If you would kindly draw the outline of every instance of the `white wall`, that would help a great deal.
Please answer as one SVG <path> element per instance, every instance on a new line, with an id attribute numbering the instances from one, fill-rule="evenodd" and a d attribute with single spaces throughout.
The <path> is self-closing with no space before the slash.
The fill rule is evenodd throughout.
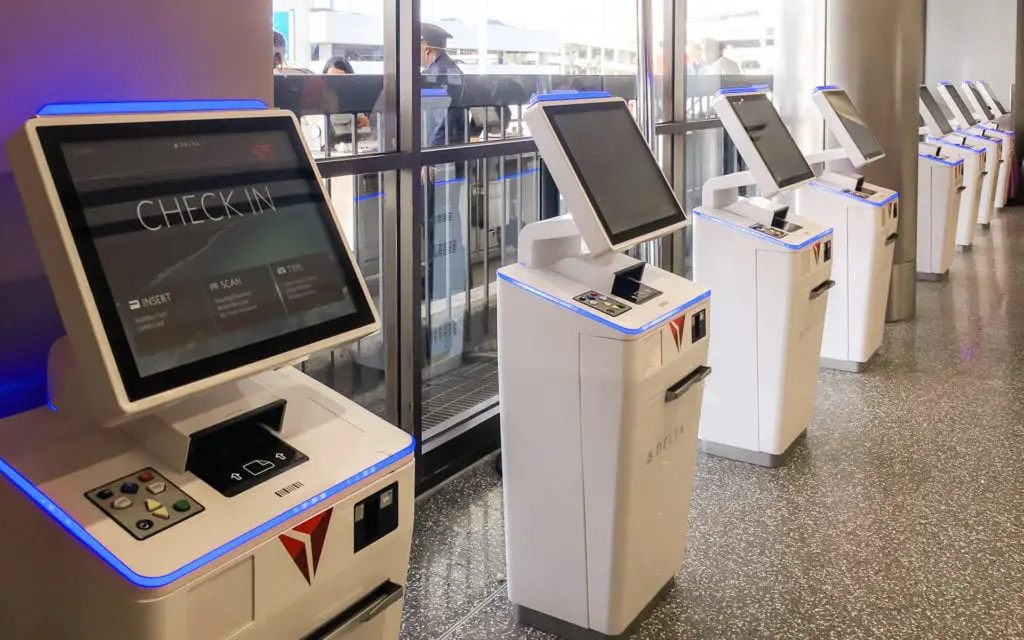
<path id="1" fill-rule="evenodd" d="M 958 84 L 964 80 L 987 80 L 1003 103 L 1009 105 L 1015 74 L 1017 27 L 1017 0 L 927 0 L 925 77 L 927 84 L 933 88 L 939 81 L 947 80 Z"/>
<path id="2" fill-rule="evenodd" d="M 4 141 L 41 106 L 49 102 L 193 98 L 259 98 L 271 103 L 273 88 L 272 65 L 271 0 L 5 0 L 0 0 L 0 59 L 5 60 L 0 90 L 0 141 Z M 0 153 L 0 417 L 27 404 L 38 404 L 40 376 L 50 344 L 64 332 L 14 184 L 5 153 Z"/>

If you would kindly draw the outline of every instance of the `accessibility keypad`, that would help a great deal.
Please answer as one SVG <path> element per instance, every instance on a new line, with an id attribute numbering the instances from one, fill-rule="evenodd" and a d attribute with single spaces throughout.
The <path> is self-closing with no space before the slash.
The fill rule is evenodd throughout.
<path id="1" fill-rule="evenodd" d="M 146 468 L 113 480 L 86 493 L 86 497 L 109 517 L 113 519 L 126 531 L 139 540 L 144 540 L 202 512 L 205 508 L 153 469 Z"/>
<path id="2" fill-rule="evenodd" d="M 590 291 L 579 295 L 574 298 L 575 301 L 612 317 L 620 316 L 630 310 L 630 306 L 612 297 L 596 291 Z"/>

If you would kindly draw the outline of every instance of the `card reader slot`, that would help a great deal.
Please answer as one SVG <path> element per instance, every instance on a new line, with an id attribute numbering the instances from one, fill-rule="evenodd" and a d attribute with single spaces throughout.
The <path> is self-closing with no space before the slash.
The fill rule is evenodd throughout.
<path id="1" fill-rule="evenodd" d="M 665 403 L 674 401 L 680 398 L 693 388 L 700 382 L 704 380 L 710 375 L 712 370 L 710 367 L 701 365 L 686 376 L 667 389 L 665 393 Z"/>
<path id="2" fill-rule="evenodd" d="M 302 640 L 340 640 L 348 634 L 355 632 L 359 626 L 371 621 L 390 607 L 401 600 L 404 594 L 404 587 L 389 580 L 382 584 L 370 593 L 310 634 Z"/>
<path id="3" fill-rule="evenodd" d="M 895 243 L 899 236 L 898 233 L 895 233 L 891 234 L 887 237 L 885 242 L 885 246 L 887 246 L 891 245 Z"/>
<path id="4" fill-rule="evenodd" d="M 811 301 L 819 297 L 828 291 L 836 285 L 836 282 L 833 280 L 827 280 L 810 291 L 809 298 Z"/>
<path id="5" fill-rule="evenodd" d="M 965 185 L 963 185 L 959 187 L 958 186 L 957 191 L 959 193 L 961 193 L 967 190 L 968 187 Z"/>

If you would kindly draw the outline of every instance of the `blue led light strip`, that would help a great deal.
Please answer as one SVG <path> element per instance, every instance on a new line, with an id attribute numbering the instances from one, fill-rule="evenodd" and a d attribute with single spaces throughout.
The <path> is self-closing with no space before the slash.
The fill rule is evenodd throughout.
<path id="1" fill-rule="evenodd" d="M 919 157 L 925 159 L 944 165 L 953 167 L 958 166 L 964 164 L 964 159 L 959 159 L 954 161 L 950 161 L 940 157 L 929 154 L 919 153 Z"/>
<path id="2" fill-rule="evenodd" d="M 695 208 L 691 211 L 697 216 L 712 222 L 741 231 L 760 239 L 765 240 L 783 247 L 794 250 L 799 250 L 827 237 L 833 235 L 833 229 L 830 227 L 824 231 L 803 242 L 798 244 L 788 243 L 782 240 L 759 232 L 753 229 L 723 219 L 708 215 L 699 208 Z"/>
<path id="3" fill-rule="evenodd" d="M 972 152 L 976 155 L 980 155 L 985 153 L 986 149 L 959 144 L 945 139 L 946 138 L 929 137 L 928 142 L 935 142 L 947 146 L 961 149 Z"/>
<path id="4" fill-rule="evenodd" d="M 361 481 L 413 454 L 415 450 L 415 440 L 410 435 L 410 442 L 407 447 L 268 521 L 205 554 L 167 575 L 155 577 L 143 576 L 136 573 L 86 531 L 83 527 L 40 490 L 0 457 L 0 473 L 4 476 L 56 522 L 132 584 L 145 588 L 159 588 L 174 582 L 230 552 L 249 543 L 260 536 Z"/>
<path id="5" fill-rule="evenodd" d="M 766 84 L 760 84 L 758 85 L 753 85 L 745 87 L 722 88 L 716 91 L 716 96 L 723 95 L 741 94 L 750 93 L 758 93 L 769 90 L 770 86 Z"/>
<path id="6" fill-rule="evenodd" d="M 822 85 L 814 88 L 813 92 L 815 93 L 824 91 L 837 90 L 840 88 L 835 85 Z"/>
<path id="7" fill-rule="evenodd" d="M 47 104 L 37 111 L 37 115 L 45 116 L 94 115 L 113 114 L 182 112 L 195 111 L 261 110 L 267 109 L 267 105 L 260 100 L 246 100 L 183 100 L 104 102 L 86 103 L 55 103 Z"/>
<path id="8" fill-rule="evenodd" d="M 516 279 L 512 278 L 505 273 L 499 272 L 498 278 L 573 312 L 602 324 L 614 330 L 627 335 L 640 335 L 660 325 L 690 308 L 709 298 L 711 294 L 710 290 L 698 296 L 636 329 L 629 328 L 616 324 L 603 315 L 554 296 Z"/>
<path id="9" fill-rule="evenodd" d="M 862 204 L 878 208 L 883 207 L 898 198 L 899 194 L 894 193 L 881 202 L 875 202 L 863 199 L 851 193 L 846 192 L 832 186 L 814 181 L 807 185 L 818 190 L 851 199 Z"/>
<path id="10" fill-rule="evenodd" d="M 530 101 L 531 105 L 542 102 L 573 100 L 604 99 L 613 97 L 610 92 L 601 90 L 587 91 L 563 90 L 556 90 L 549 93 L 539 94 L 532 97 Z"/>

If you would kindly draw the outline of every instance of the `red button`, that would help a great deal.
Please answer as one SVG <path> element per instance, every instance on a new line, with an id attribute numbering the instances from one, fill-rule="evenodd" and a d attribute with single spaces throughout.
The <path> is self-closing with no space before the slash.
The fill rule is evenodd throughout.
<path id="1" fill-rule="evenodd" d="M 142 482 L 147 482 L 151 481 L 155 477 L 153 473 L 147 471 L 142 473 L 138 476 L 138 480 Z"/>

